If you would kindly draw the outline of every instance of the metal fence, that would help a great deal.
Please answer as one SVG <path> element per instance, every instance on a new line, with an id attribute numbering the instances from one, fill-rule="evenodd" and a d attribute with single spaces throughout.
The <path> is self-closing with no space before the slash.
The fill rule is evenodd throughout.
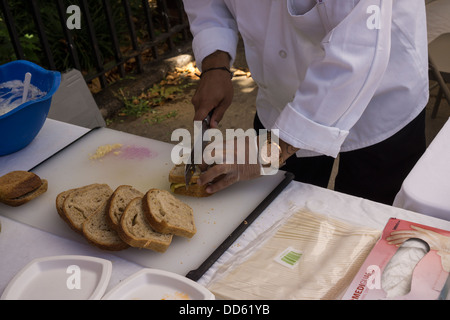
<path id="1" fill-rule="evenodd" d="M 87 83 L 98 77 L 102 87 L 109 85 L 105 75 L 113 69 L 121 78 L 125 76 L 127 71 L 125 65 L 131 61 L 137 72 L 143 72 L 143 55 L 146 54 L 147 60 L 157 61 L 167 54 L 173 53 L 176 48 L 174 38 L 181 39 L 176 43 L 187 42 L 190 36 L 188 22 L 184 12 L 182 0 L 102 0 L 90 3 L 86 0 L 56 0 L 50 1 L 22 0 L 23 9 L 31 16 L 29 20 L 33 22 L 35 35 L 39 40 L 38 45 L 41 58 L 40 64 L 49 69 L 56 70 L 60 69 L 55 60 L 55 52 L 53 48 L 56 30 L 49 30 L 48 21 L 43 20 L 43 13 L 48 19 L 48 11 L 55 10 L 54 20 L 58 20 L 60 34 L 56 39 L 59 44 L 63 43 L 66 65 L 84 72 Z M 7 27 L 10 43 L 14 51 L 15 59 L 28 59 L 21 43 L 22 39 L 17 24 L 17 11 L 18 1 L 9 0 L 0 0 L 0 7 L 3 19 L 3 24 Z M 93 67 L 84 71 L 80 61 L 80 54 L 85 52 L 80 52 L 78 31 L 68 27 L 68 20 L 71 16 L 67 10 L 72 4 L 78 9 L 81 17 L 82 28 L 91 51 L 89 54 Z M 102 45 L 109 47 L 109 56 L 100 50 L 98 35 L 92 15 L 92 6 L 101 14 L 107 35 L 102 37 Z M 113 12 L 113 7 L 126 22 L 119 33 Z M 128 49 L 124 54 L 123 45 L 118 39 L 126 38 Z M 135 25 L 139 20 L 139 30 Z"/>

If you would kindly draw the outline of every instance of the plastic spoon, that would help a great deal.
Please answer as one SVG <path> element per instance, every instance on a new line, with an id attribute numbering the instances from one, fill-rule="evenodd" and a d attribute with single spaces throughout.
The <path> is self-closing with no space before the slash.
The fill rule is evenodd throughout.
<path id="1" fill-rule="evenodd" d="M 24 84 L 24 89 L 22 99 L 22 104 L 26 102 L 28 96 L 29 86 L 30 88 L 31 76 L 32 76 L 31 73 L 27 72 L 25 75 Z"/>

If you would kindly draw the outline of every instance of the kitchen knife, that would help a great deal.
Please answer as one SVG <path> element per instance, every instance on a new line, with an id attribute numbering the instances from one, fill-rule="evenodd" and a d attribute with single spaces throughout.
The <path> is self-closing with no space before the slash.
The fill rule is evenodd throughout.
<path id="1" fill-rule="evenodd" d="M 203 140 L 206 130 L 210 128 L 210 123 L 211 119 L 214 109 L 209 112 L 209 113 L 206 118 L 202 121 L 202 127 L 201 136 L 197 138 L 191 151 L 191 154 L 190 163 L 186 164 L 185 169 L 185 186 L 187 190 L 189 186 L 189 184 L 196 169 L 196 165 L 194 159 L 194 150 L 196 150 L 201 147 L 202 155 L 203 158 L 203 152 L 206 146 L 206 144 Z"/>

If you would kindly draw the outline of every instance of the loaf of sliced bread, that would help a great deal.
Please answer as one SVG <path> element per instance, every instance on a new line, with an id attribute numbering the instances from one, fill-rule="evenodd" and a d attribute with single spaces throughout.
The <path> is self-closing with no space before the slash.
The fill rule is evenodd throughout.
<path id="1" fill-rule="evenodd" d="M 31 172 L 25 171 L 12 171 L 0 177 L 0 199 L 5 200 L 18 198 L 30 193 L 31 192 L 36 190 L 42 186 L 43 182 L 39 176 Z"/>
<path id="2" fill-rule="evenodd" d="M 126 207 L 121 217 L 120 226 L 117 230 L 120 237 L 128 244 L 133 247 L 149 249 L 159 252 L 165 252 L 171 243 L 173 235 L 169 234 L 163 234 L 155 231 L 150 225 L 145 216 L 143 208 L 143 197 L 138 198 L 134 198 Z"/>
<path id="3" fill-rule="evenodd" d="M 184 237 L 191 238 L 196 234 L 196 228 L 192 208 L 188 205 L 175 197 L 169 192 L 165 190 L 154 189 L 150 189 L 143 198 L 143 206 L 147 220 L 153 229 L 158 232 L 165 234 L 171 234 Z"/>
<path id="4" fill-rule="evenodd" d="M 99 248 L 104 250 L 115 251 L 119 251 L 125 249 L 129 247 L 120 237 L 116 231 L 110 227 L 107 221 L 108 209 L 107 211 L 108 206 L 107 201 L 103 201 L 101 205 L 83 222 L 82 227 L 82 232 L 87 241 L 93 245 Z"/>
<path id="5" fill-rule="evenodd" d="M 56 196 L 56 208 L 59 215 L 71 228 L 84 236 L 88 242 L 101 249 L 115 251 L 122 250 L 129 247 L 143 248 L 163 253 L 169 248 L 174 235 L 191 238 L 196 232 L 192 208 L 176 198 L 167 190 L 153 189 L 144 194 L 131 186 L 122 185 L 113 190 L 106 184 L 93 183 L 89 185 L 64 191 Z"/>
<path id="6" fill-rule="evenodd" d="M 36 189 L 20 196 L 15 198 L 11 198 L 3 199 L 0 201 L 6 204 L 13 207 L 17 207 L 22 205 L 36 198 L 47 191 L 48 187 L 48 181 L 44 179 L 41 180 L 41 185 Z"/>
<path id="7" fill-rule="evenodd" d="M 109 200 L 108 209 L 108 216 L 107 218 L 110 226 L 116 230 L 120 229 L 120 223 L 122 215 L 126 207 L 132 199 L 140 197 L 141 199 L 144 195 L 142 192 L 131 186 L 127 185 L 121 185 L 115 190 Z"/>
<path id="8" fill-rule="evenodd" d="M 71 190 L 65 194 L 60 194 L 60 200 L 57 196 L 57 208 L 62 199 L 64 199 L 60 210 L 62 213 L 63 220 L 67 222 L 71 228 L 80 233 L 82 233 L 82 226 L 86 219 L 91 215 L 101 206 L 107 203 L 113 191 L 107 184 L 99 184 L 95 183 L 82 187 Z"/>

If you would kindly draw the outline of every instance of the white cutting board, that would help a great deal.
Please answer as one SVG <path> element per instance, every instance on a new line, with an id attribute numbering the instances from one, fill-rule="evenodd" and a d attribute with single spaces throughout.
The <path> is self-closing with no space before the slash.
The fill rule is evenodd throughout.
<path id="1" fill-rule="evenodd" d="M 83 237 L 70 229 L 57 213 L 55 205 L 56 196 L 62 191 L 94 183 L 107 183 L 113 190 L 120 185 L 125 184 L 131 185 L 145 193 L 149 188 L 157 188 L 169 190 L 168 174 L 173 165 L 170 154 L 174 145 L 106 128 L 99 128 L 89 133 L 81 139 L 47 160 L 32 171 L 48 181 L 48 192 L 21 207 L 13 208 L 0 204 L 0 213 L 12 219 L 69 239 L 87 243 Z M 122 258 L 135 262 L 145 267 L 163 269 L 183 275 L 198 268 L 209 256 L 283 180 L 285 176 L 283 171 L 274 176 L 265 176 L 252 181 L 241 182 L 208 198 L 178 197 L 193 208 L 197 233 L 192 239 L 174 237 L 172 244 L 165 253 L 158 253 L 148 250 L 131 248 L 115 253 Z M 118 144 L 122 144 L 121 153 L 117 155 L 112 153 L 98 160 L 90 159 L 99 146 Z"/>

